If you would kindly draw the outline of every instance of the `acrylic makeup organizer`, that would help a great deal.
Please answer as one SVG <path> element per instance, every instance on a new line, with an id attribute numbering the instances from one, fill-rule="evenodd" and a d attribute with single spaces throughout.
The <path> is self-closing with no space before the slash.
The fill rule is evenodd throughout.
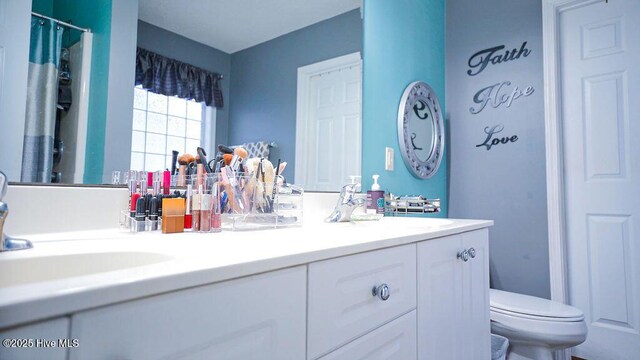
<path id="1" fill-rule="evenodd" d="M 303 215 L 303 188 L 296 185 L 283 183 L 284 179 L 280 175 L 274 185 L 274 181 L 261 181 L 252 176 L 236 173 L 229 182 L 228 176 L 226 183 L 221 176 L 216 182 L 220 197 L 220 210 L 221 228 L 225 230 L 239 231 L 284 228 L 302 225 Z M 147 217 L 142 220 L 136 220 L 129 209 L 120 211 L 119 224 L 125 231 L 135 232 L 162 231 L 162 216 L 153 221 Z M 192 184 L 193 196 L 197 191 L 196 186 L 197 180 L 195 176 L 186 176 L 185 184 Z M 187 190 L 186 186 L 172 186 L 170 193 L 172 194 L 177 190 L 183 193 Z M 206 183 L 209 191 L 213 190 L 208 179 L 219 175 L 207 174 Z M 185 232 L 217 232 L 212 229 L 208 231 L 201 231 L 185 228 Z M 195 203 L 192 196 L 191 207 Z M 172 184 L 176 183 L 173 175 Z"/>
<path id="2" fill-rule="evenodd" d="M 302 225 L 303 215 L 303 188 L 296 185 L 282 183 L 283 179 L 279 177 L 274 188 L 273 181 L 267 182 L 258 181 L 252 176 L 237 176 L 241 204 L 237 201 L 238 197 L 223 199 L 222 228 L 226 230 L 239 231 L 284 228 Z M 226 188 L 226 194 L 231 192 Z"/>

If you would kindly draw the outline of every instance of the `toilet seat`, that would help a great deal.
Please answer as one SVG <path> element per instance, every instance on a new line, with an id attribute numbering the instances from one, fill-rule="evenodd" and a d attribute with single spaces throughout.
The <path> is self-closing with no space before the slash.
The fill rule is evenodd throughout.
<path id="1" fill-rule="evenodd" d="M 498 290 L 494 289 L 490 289 L 490 310 L 493 312 L 514 317 L 542 321 L 569 322 L 584 321 L 584 314 L 580 310 L 574 307 L 557 302 L 541 298 Z"/>
<path id="2" fill-rule="evenodd" d="M 508 316 L 539 321 L 560 322 L 578 322 L 584 320 L 584 316 L 570 317 L 551 317 L 535 315 L 519 313 L 497 308 L 491 307 L 490 310 L 492 313 L 496 313 Z"/>

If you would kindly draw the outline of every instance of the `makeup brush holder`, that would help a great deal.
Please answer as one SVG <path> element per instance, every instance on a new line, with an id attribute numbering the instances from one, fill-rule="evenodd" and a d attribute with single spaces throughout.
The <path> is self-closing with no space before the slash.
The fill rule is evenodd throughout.
<path id="1" fill-rule="evenodd" d="M 275 188 L 273 181 L 262 182 L 252 177 L 243 176 L 238 182 L 241 186 L 235 190 L 225 185 L 225 194 L 222 198 L 222 225 L 223 229 L 237 231 L 283 228 L 302 225 L 303 217 L 303 190 L 300 186 L 289 184 L 282 184 L 283 180 L 281 177 L 277 180 Z"/>

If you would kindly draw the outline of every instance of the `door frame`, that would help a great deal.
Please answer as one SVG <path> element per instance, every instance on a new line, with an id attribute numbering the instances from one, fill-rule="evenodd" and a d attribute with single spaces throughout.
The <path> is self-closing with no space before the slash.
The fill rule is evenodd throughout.
<path id="1" fill-rule="evenodd" d="M 545 137 L 546 159 L 547 205 L 550 278 L 550 291 L 552 300 L 564 303 L 568 303 L 567 250 L 564 175 L 562 117 L 561 80 L 559 38 L 559 20 L 561 13 L 568 10 L 586 6 L 606 0 L 543 0 L 542 6 L 543 22 L 543 52 L 545 95 Z M 570 350 L 558 353 L 556 359 L 570 359 Z"/>
<path id="2" fill-rule="evenodd" d="M 304 139 L 308 133 L 309 125 L 310 85 L 311 77 L 319 74 L 352 66 L 360 65 L 362 71 L 362 60 L 360 51 L 322 61 L 297 68 L 297 92 L 296 115 L 295 168 L 295 182 L 299 184 L 304 184 L 307 176 L 305 170 L 302 165 L 310 155 L 305 144 Z M 361 119 L 362 117 L 362 108 L 361 110 Z"/>

